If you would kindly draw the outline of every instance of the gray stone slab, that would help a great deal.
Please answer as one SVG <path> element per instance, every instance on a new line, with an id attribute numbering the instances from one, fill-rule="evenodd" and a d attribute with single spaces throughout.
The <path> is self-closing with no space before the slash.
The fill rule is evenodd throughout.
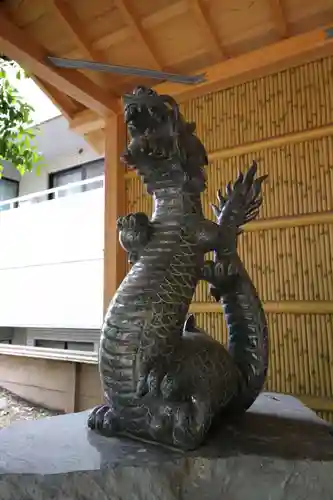
<path id="1" fill-rule="evenodd" d="M 150 444 L 123 439 L 107 439 L 89 431 L 86 426 L 87 412 L 18 423 L 0 431 L 0 500 L 110 500 L 222 500 L 280 500 L 333 499 L 333 441 L 332 428 L 294 398 L 272 393 L 264 393 L 242 419 L 236 423 L 224 422 L 222 429 L 213 433 L 207 444 L 196 452 L 184 454 Z"/>

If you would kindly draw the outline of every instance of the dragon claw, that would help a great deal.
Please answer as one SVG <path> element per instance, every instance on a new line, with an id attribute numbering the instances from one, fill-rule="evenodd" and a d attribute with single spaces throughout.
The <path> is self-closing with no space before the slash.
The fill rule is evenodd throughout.
<path id="1" fill-rule="evenodd" d="M 257 171 L 257 164 L 254 160 L 246 173 L 239 172 L 238 176 L 234 184 L 228 182 L 225 191 L 226 195 L 223 196 L 220 188 L 217 193 L 218 204 L 212 204 L 211 206 L 218 223 L 220 226 L 230 219 L 231 224 L 236 225 L 239 232 L 242 225 L 252 220 L 258 215 L 259 209 L 262 203 L 261 188 L 263 183 L 268 175 L 264 175 L 255 179 Z"/>
<path id="2" fill-rule="evenodd" d="M 117 227 L 120 232 L 119 238 L 122 246 L 128 253 L 130 263 L 133 264 L 139 259 L 141 252 L 149 241 L 152 234 L 152 225 L 147 215 L 141 211 L 136 213 L 131 213 L 125 216 L 119 217 L 117 221 Z"/>
<path id="3" fill-rule="evenodd" d="M 139 212 L 135 213 L 131 213 L 125 216 L 119 217 L 118 221 L 117 222 L 118 229 L 123 230 L 129 230 L 142 229 L 148 227 L 150 223 L 148 216 L 144 213 Z"/>
<path id="4" fill-rule="evenodd" d="M 105 435 L 115 435 L 119 430 L 119 425 L 118 420 L 115 415 L 113 409 L 107 404 L 96 406 L 89 415 L 88 420 L 88 427 L 92 430 L 96 430 L 100 432 Z"/>

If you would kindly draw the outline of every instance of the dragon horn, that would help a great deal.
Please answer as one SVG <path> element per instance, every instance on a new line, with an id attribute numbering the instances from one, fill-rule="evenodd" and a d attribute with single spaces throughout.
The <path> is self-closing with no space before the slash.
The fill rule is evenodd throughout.
<path id="1" fill-rule="evenodd" d="M 248 185 L 248 186 L 252 185 L 253 181 L 257 171 L 257 164 L 254 160 L 246 173 L 244 179 L 244 184 Z"/>
<path id="2" fill-rule="evenodd" d="M 211 204 L 211 209 L 212 207 L 213 212 L 217 219 L 220 215 L 220 211 L 218 207 L 214 204 Z"/>
<path id="3" fill-rule="evenodd" d="M 229 197 L 231 195 L 232 191 L 232 184 L 230 180 L 229 182 L 226 186 L 226 193 Z"/>
<path id="4" fill-rule="evenodd" d="M 218 188 L 217 194 L 217 198 L 221 206 L 222 206 L 226 203 L 226 199 L 222 194 L 221 190 L 219 189 Z"/>

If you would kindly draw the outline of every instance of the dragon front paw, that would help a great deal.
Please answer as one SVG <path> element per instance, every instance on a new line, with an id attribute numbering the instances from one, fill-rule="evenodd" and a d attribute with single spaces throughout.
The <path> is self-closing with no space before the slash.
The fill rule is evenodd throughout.
<path id="1" fill-rule="evenodd" d="M 150 226 L 150 222 L 148 217 L 145 213 L 141 212 L 131 213 L 124 216 L 119 217 L 117 221 L 117 226 L 120 231 L 139 231 L 137 232 L 143 231 Z"/>
<path id="2" fill-rule="evenodd" d="M 133 265 L 140 257 L 140 253 L 150 240 L 152 233 L 152 226 L 148 217 L 145 213 L 139 212 L 137 213 L 131 213 L 125 216 L 120 217 L 117 221 L 117 227 L 120 232 L 119 238 L 122 246 L 129 254 L 129 260 Z"/>
<path id="3" fill-rule="evenodd" d="M 107 404 L 103 404 L 98 406 L 93 409 L 89 415 L 87 424 L 90 429 L 98 431 L 103 435 L 112 436 L 118 433 L 120 430 L 119 420 L 114 413 L 113 409 Z"/>

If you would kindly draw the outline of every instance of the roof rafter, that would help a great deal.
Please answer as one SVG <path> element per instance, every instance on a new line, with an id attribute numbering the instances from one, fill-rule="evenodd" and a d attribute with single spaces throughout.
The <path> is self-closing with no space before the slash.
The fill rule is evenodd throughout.
<path id="1" fill-rule="evenodd" d="M 79 134 L 86 134 L 99 129 L 104 128 L 105 124 L 105 119 L 101 116 L 97 115 L 97 114 L 90 110 L 87 109 L 83 111 L 76 114 L 70 121 L 70 129 L 75 132 Z"/>
<path id="2" fill-rule="evenodd" d="M 171 94 L 179 102 L 212 92 L 253 79 L 257 78 L 303 64 L 307 62 L 331 55 L 333 50 L 332 26 L 327 26 L 306 33 L 288 38 L 262 48 L 252 51 L 200 70 L 200 73 L 205 73 L 206 81 L 197 85 L 189 86 L 182 84 L 172 84 L 168 82 L 162 83 L 154 87 L 160 94 Z"/>
<path id="3" fill-rule="evenodd" d="M 159 58 L 155 51 L 151 45 L 143 28 L 138 17 L 135 13 L 132 6 L 130 5 L 128 0 L 115 0 L 115 4 L 122 14 L 126 22 L 130 27 L 133 32 L 144 48 L 149 55 L 155 69 L 161 70 L 163 65 L 159 62 Z"/>
<path id="4" fill-rule="evenodd" d="M 286 38 L 288 35 L 288 24 L 285 15 L 283 5 L 283 0 L 268 0 L 269 2 L 270 8 L 275 29 L 281 38 Z"/>
<path id="5" fill-rule="evenodd" d="M 56 13 L 59 17 L 71 36 L 74 38 L 76 44 L 86 58 L 92 61 L 102 62 L 106 62 L 104 55 L 93 47 L 79 18 L 69 3 L 68 3 L 63 0 L 50 0 Z M 109 88 L 110 86 L 111 79 L 104 74 L 94 73 L 94 78 L 104 87 Z"/>
<path id="6" fill-rule="evenodd" d="M 268 46 L 222 62 L 199 71 L 206 73 L 206 82 L 196 85 L 186 85 L 167 82 L 156 85 L 153 89 L 162 94 L 169 94 L 176 98 L 178 102 L 183 102 L 189 99 L 197 97 L 206 93 L 220 90 L 229 86 L 260 77 L 314 60 L 331 55 L 333 48 L 332 26 L 315 30 L 304 34 L 295 36 Z M 89 114 L 78 113 L 72 122 L 72 129 L 82 133 L 86 130 L 92 131 L 101 127 L 101 119 L 94 113 L 90 112 Z"/>
<path id="7" fill-rule="evenodd" d="M 82 74 L 75 71 L 68 71 L 56 68 L 47 61 L 48 54 L 45 48 L 31 38 L 27 39 L 26 33 L 10 21 L 6 15 L 4 9 L 0 6 L 0 51 L 19 63 L 26 70 L 82 104 L 88 108 L 93 110 L 97 113 L 106 116 L 119 112 L 119 99 L 115 99 L 108 93 Z"/>
<path id="8" fill-rule="evenodd" d="M 227 58 L 225 52 L 221 46 L 219 39 L 210 19 L 206 8 L 203 4 L 202 0 L 188 0 L 189 7 L 195 16 L 198 23 L 200 27 L 205 39 L 211 50 L 217 58 L 219 60 Z"/>

